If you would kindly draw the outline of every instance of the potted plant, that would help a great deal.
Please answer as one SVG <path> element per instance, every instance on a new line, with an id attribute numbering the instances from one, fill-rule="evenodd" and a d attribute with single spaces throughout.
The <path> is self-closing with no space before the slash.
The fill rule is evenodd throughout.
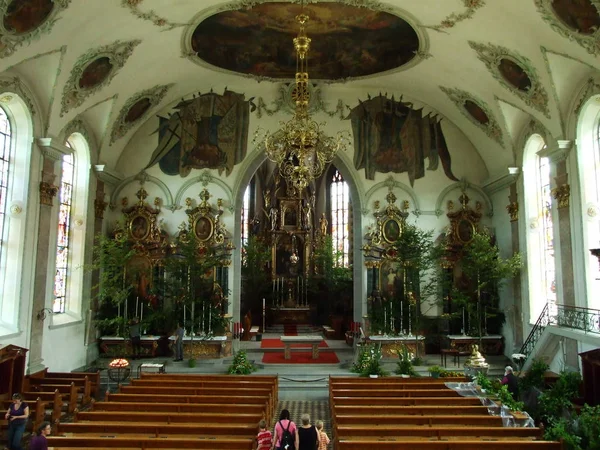
<path id="1" fill-rule="evenodd" d="M 397 365 L 396 373 L 400 375 L 405 378 L 416 375 L 413 366 L 413 354 L 409 352 L 407 345 L 402 345 L 401 349 L 398 353 L 399 359 Z"/>
<path id="2" fill-rule="evenodd" d="M 440 376 L 440 374 L 443 370 L 443 368 L 437 365 L 432 365 L 434 366 L 430 366 L 428 370 L 431 375 L 432 378 L 439 378 Z"/>
<path id="3" fill-rule="evenodd" d="M 358 358 L 351 370 L 352 372 L 357 373 L 361 376 L 367 377 L 368 376 L 374 378 L 387 375 L 387 373 L 383 368 L 381 364 L 382 353 L 380 345 L 365 344 L 360 349 Z"/>
<path id="4" fill-rule="evenodd" d="M 248 359 L 247 354 L 244 350 L 240 350 L 235 354 L 232 362 L 227 371 L 228 374 L 248 375 L 257 370 L 256 366 Z"/>

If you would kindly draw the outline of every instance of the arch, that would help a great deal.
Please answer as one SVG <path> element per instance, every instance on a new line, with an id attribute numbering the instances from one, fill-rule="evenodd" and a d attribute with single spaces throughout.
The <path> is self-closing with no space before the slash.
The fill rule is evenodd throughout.
<path id="1" fill-rule="evenodd" d="M 29 99 L 20 95 L 22 91 L 20 83 L 7 84 L 0 81 L 0 93 L 1 105 L 7 116 L 11 127 L 9 173 L 6 195 L 6 213 L 4 217 L 4 234 L 2 238 L 4 246 L 0 261 L 0 336 L 15 334 L 21 327 L 18 319 L 26 320 L 29 310 L 20 311 L 32 303 L 34 264 L 24 256 L 33 253 L 35 240 L 26 238 L 30 233 L 34 233 L 35 221 L 27 221 L 30 215 L 35 216 L 35 208 L 37 204 L 37 197 L 31 194 L 31 184 L 30 176 L 38 166 L 32 156 L 32 146 L 34 131 L 34 123 L 32 113 L 33 105 Z"/>
<path id="2" fill-rule="evenodd" d="M 436 217 L 443 215 L 442 204 L 447 195 L 451 192 L 455 190 L 463 190 L 470 189 L 478 193 L 483 199 L 485 203 L 487 212 L 486 214 L 489 218 L 493 216 L 493 205 L 489 197 L 481 187 L 471 184 L 465 180 L 451 184 L 444 189 L 439 195 L 436 201 L 435 212 Z"/>
<path id="3" fill-rule="evenodd" d="M 128 184 L 135 182 L 148 182 L 156 185 L 163 193 L 165 197 L 166 203 L 164 207 L 172 211 L 179 209 L 178 203 L 174 203 L 172 194 L 169 188 L 164 182 L 157 178 L 149 175 L 145 172 L 140 172 L 139 174 L 126 178 L 118 184 L 112 193 L 110 199 L 110 204 L 117 204 L 120 193 Z"/>
<path id="4" fill-rule="evenodd" d="M 185 182 L 178 190 L 175 196 L 175 205 L 180 205 L 185 192 L 192 186 L 196 184 L 202 184 L 204 187 L 211 183 L 215 184 L 221 187 L 228 196 L 229 208 L 228 208 L 232 213 L 233 203 L 233 194 L 230 186 L 219 177 L 214 177 L 209 170 L 204 170 L 202 174 Z"/>
<path id="5" fill-rule="evenodd" d="M 366 194 L 366 202 L 370 202 L 369 201 L 376 191 L 383 189 L 394 188 L 398 188 L 409 195 L 411 199 L 412 204 L 414 207 L 413 213 L 418 217 L 421 213 L 419 201 L 417 196 L 413 189 L 403 183 L 396 180 L 391 176 L 386 180 L 376 184 L 369 189 Z M 364 212 L 365 216 L 368 212 L 366 208 Z"/>

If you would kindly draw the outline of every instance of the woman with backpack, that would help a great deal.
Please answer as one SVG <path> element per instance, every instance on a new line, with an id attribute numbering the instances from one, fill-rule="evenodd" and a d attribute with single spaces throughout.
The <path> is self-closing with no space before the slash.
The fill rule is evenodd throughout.
<path id="1" fill-rule="evenodd" d="M 299 442 L 296 424 L 290 420 L 290 414 L 287 409 L 283 409 L 280 414 L 280 417 L 274 428 L 273 449 L 278 450 L 296 450 L 299 446 Z"/>

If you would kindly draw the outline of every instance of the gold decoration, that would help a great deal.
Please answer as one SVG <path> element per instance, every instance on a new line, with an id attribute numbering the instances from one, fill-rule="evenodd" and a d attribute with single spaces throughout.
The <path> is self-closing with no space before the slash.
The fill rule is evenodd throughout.
<path id="1" fill-rule="evenodd" d="M 95 217 L 98 219 L 103 219 L 103 215 L 108 203 L 101 199 L 98 198 L 94 200 L 94 205 Z"/>
<path id="2" fill-rule="evenodd" d="M 292 40 L 296 51 L 297 69 L 295 77 L 295 86 L 291 94 L 296 106 L 294 115 L 288 122 L 281 122 L 281 128 L 272 134 L 259 128 L 255 134 L 254 142 L 260 142 L 268 158 L 278 165 L 279 172 L 287 182 L 290 194 L 301 191 L 307 187 L 310 182 L 321 175 L 326 165 L 332 161 L 338 151 L 346 149 L 350 141 L 350 137 L 347 131 L 337 133 L 335 137 L 326 136 L 321 129 L 321 125 L 311 119 L 308 110 L 308 106 L 310 98 L 307 59 L 310 48 L 311 40 L 305 33 L 305 25 L 309 18 L 306 14 L 300 14 L 296 18 L 300 25 L 300 30 L 298 36 Z"/>
<path id="3" fill-rule="evenodd" d="M 124 207 L 122 211 L 125 217 L 125 231 L 132 242 L 137 254 L 147 256 L 152 260 L 156 260 L 160 259 L 165 255 L 167 246 L 167 237 L 165 232 L 161 228 L 158 219 L 158 214 L 161 212 L 159 207 L 154 208 L 144 201 L 149 195 L 142 186 L 136 194 L 138 201 L 135 205 L 128 207 L 128 198 L 123 198 L 122 203 Z"/>
<path id="4" fill-rule="evenodd" d="M 53 199 L 58 192 L 58 187 L 46 182 L 40 182 L 40 202 L 42 205 L 53 206 Z"/>
<path id="5" fill-rule="evenodd" d="M 518 202 L 515 201 L 506 206 L 507 211 L 510 217 L 510 221 L 513 222 L 517 221 L 518 219 L 519 207 Z"/>
<path id="6" fill-rule="evenodd" d="M 472 344 L 472 351 L 470 357 L 466 360 L 465 366 L 476 369 L 485 369 L 489 367 L 485 359 L 479 351 L 479 348 L 477 344 Z"/>
<path id="7" fill-rule="evenodd" d="M 558 204 L 558 208 L 562 208 L 569 207 L 570 188 L 570 184 L 564 184 L 553 189 L 552 190 L 552 196 L 557 200 Z"/>
<path id="8" fill-rule="evenodd" d="M 185 202 L 188 207 L 186 211 L 191 235 L 198 243 L 198 248 L 206 248 L 221 245 L 225 243 L 227 232 L 220 219 L 224 211 L 222 199 L 217 199 L 217 210 L 213 213 L 213 208 L 208 201 L 212 196 L 207 189 L 203 189 L 199 195 L 201 201 L 197 207 L 191 209 L 192 201 L 189 197 Z M 180 232 L 179 239 L 183 238 L 188 239 L 188 233 L 187 229 L 180 227 Z M 185 232 L 185 236 L 181 235 Z"/>

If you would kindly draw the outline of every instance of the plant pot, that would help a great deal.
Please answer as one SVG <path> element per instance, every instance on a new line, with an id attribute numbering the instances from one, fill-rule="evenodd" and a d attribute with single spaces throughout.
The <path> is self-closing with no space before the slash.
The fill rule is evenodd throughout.
<path id="1" fill-rule="evenodd" d="M 192 358 L 188 360 L 188 365 L 191 369 L 192 368 L 196 367 L 196 359 L 192 359 Z"/>
<path id="2" fill-rule="evenodd" d="M 262 335 L 261 333 L 257 333 L 255 336 L 255 340 L 258 342 L 262 341 Z"/>
<path id="3" fill-rule="evenodd" d="M 372 378 L 378 378 L 378 375 L 376 374 L 370 374 L 369 377 Z"/>
<path id="4" fill-rule="evenodd" d="M 408 374 L 401 374 L 401 377 L 404 378 L 410 378 L 410 375 Z"/>
<path id="5" fill-rule="evenodd" d="M 431 377 L 434 378 L 439 378 L 440 376 L 440 374 L 438 373 L 431 373 Z"/>

